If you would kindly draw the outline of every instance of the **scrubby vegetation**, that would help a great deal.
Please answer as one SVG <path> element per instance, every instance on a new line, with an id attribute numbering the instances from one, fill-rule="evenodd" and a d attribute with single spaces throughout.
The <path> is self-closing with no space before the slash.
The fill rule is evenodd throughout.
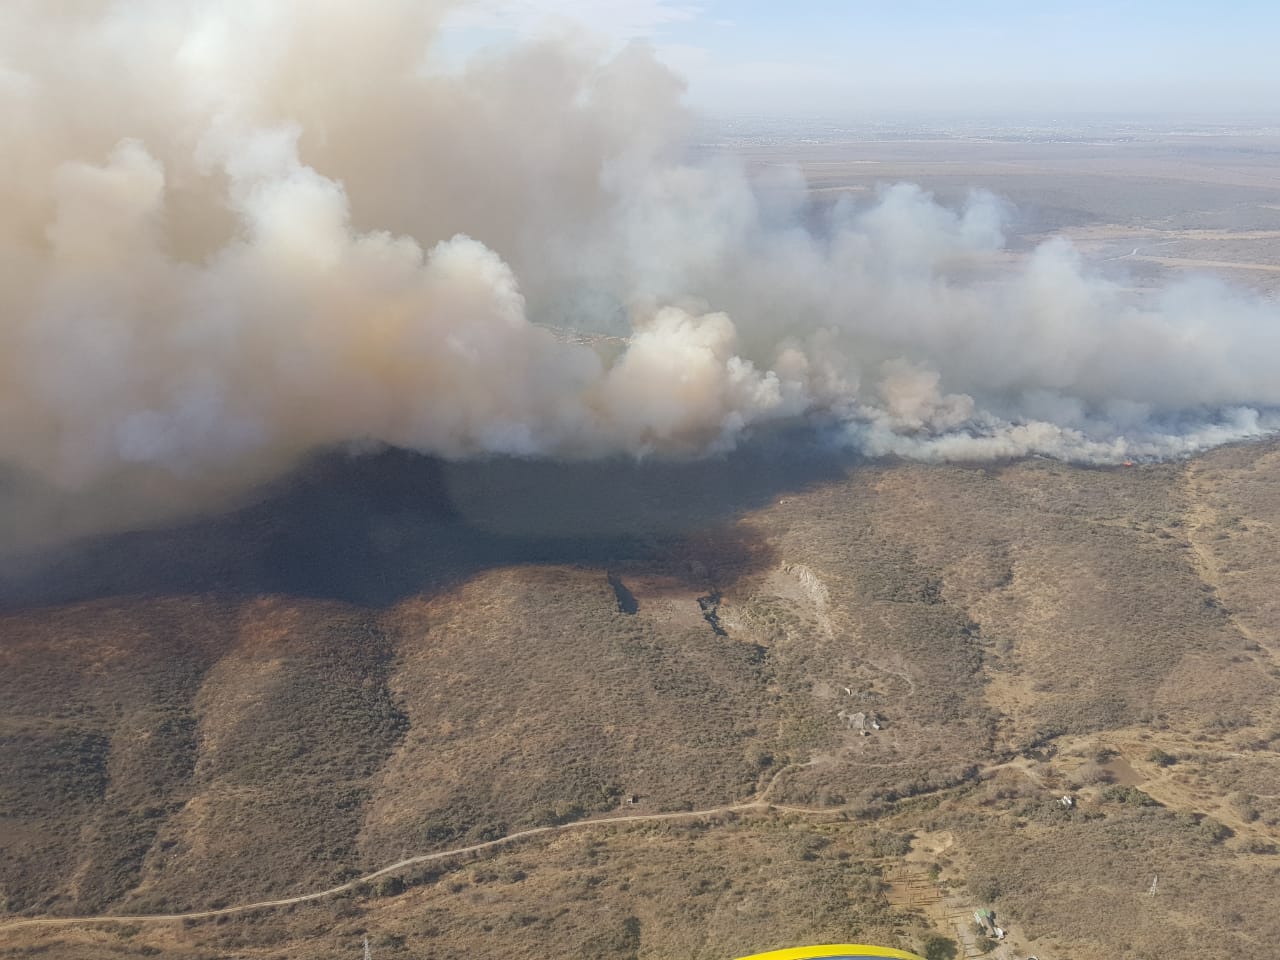
<path id="1" fill-rule="evenodd" d="M 447 860 L 384 876 L 327 902 L 162 931 L 144 926 L 31 934 L 31 948 L 99 956 L 349 957 L 367 932 L 378 956 L 497 957 L 513 939 L 551 956 L 714 958 L 799 940 L 871 938 L 943 952 L 958 933 L 888 900 L 885 865 L 910 861 L 966 904 L 999 904 L 1001 917 L 1077 958 L 1117 955 L 1189 960 L 1210 935 L 1227 951 L 1280 938 L 1264 899 L 1275 869 L 1280 807 L 1274 797 L 1277 734 L 1274 601 L 1254 582 L 1275 564 L 1259 531 L 1280 520 L 1273 449 L 1261 445 L 1186 464 L 1089 471 L 1041 461 L 987 467 L 810 465 L 783 498 L 783 468 L 689 467 L 719 492 L 683 498 L 673 467 L 600 492 L 561 468 L 465 467 L 466 489 L 426 507 L 366 463 L 346 487 L 313 486 L 284 513 L 340 507 L 345 559 L 315 555 L 331 537 L 259 528 L 266 508 L 123 550 L 122 557 L 183 554 L 151 591 L 133 575 L 70 564 L 75 599 L 30 580 L 0 620 L 0 909 L 12 914 L 161 911 L 213 906 L 326 887 L 402 857 L 599 816 L 699 809 L 754 798 L 810 809 L 547 834 L 475 860 Z M 628 476 L 622 466 L 590 467 L 590 481 Z M 924 836 L 947 838 L 946 853 L 919 851 Z M 201 566 L 219 589 L 191 590 Z"/>

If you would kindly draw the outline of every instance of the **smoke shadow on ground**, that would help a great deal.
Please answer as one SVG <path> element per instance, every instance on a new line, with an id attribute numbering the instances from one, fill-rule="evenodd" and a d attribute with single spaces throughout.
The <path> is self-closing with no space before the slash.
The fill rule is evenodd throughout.
<path id="1" fill-rule="evenodd" d="M 853 455 L 816 444 L 812 435 L 779 432 L 719 457 L 686 462 L 618 460 L 572 463 L 504 458 L 452 463 L 402 450 L 323 454 L 268 489 L 253 505 L 171 526 L 88 538 L 11 560 L 0 575 L 0 608 L 15 609 L 117 597 L 210 593 L 245 596 L 280 594 L 337 600 L 373 607 L 384 607 L 410 596 L 436 593 L 491 567 L 525 564 L 570 564 L 628 571 L 654 570 L 711 585 L 725 584 L 769 562 L 769 548 L 735 520 L 783 494 L 840 478 L 855 462 Z"/>

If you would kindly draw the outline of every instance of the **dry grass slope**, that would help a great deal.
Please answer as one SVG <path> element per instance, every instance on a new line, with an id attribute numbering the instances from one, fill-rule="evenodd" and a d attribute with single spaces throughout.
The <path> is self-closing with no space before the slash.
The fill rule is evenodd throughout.
<path id="1" fill-rule="evenodd" d="M 74 564 L 75 599 L 28 580 L 0 621 L 0 907 L 12 916 L 189 909 L 318 889 L 407 855 L 613 811 L 689 810 L 764 794 L 775 803 L 832 808 L 831 817 L 777 814 L 602 828 L 528 841 L 484 857 L 407 871 L 370 890 L 270 914 L 184 925 L 49 929 L 0 934 L 0 955 L 346 957 L 367 930 L 381 956 L 725 957 L 775 943 L 866 935 L 910 946 L 943 921 L 888 894 L 883 871 L 910 859 L 967 903 L 993 902 L 1014 924 L 1020 948 L 1044 957 L 1199 959 L 1206 944 L 1257 955 L 1280 938 L 1266 900 L 1280 867 L 1278 550 L 1280 446 L 1226 448 L 1187 463 L 1092 471 L 1039 460 L 972 468 L 899 464 L 813 466 L 791 490 L 780 473 L 744 482 L 740 462 L 690 473 L 615 472 L 611 498 L 575 495 L 599 479 L 503 464 L 429 512 L 398 491 L 393 460 L 315 502 L 344 505 L 345 542 L 359 545 L 358 590 L 335 581 L 344 564 L 243 520 L 171 533 L 142 552 L 151 560 L 172 548 L 221 558 L 238 541 L 252 570 L 282 559 L 308 590 L 253 589 L 248 581 L 198 591 L 195 580 L 127 592 Z M 510 491 L 533 517 L 518 528 Z M 712 511 L 708 483 L 729 501 Z"/>

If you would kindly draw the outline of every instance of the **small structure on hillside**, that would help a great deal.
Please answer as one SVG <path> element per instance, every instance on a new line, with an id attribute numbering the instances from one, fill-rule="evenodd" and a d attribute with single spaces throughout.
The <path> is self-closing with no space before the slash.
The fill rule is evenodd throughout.
<path id="1" fill-rule="evenodd" d="M 869 733 L 868 727 L 867 714 L 861 711 L 850 711 L 841 709 L 837 714 L 837 718 L 843 721 L 847 729 L 857 731 L 860 735 L 865 736 Z"/>
<path id="2" fill-rule="evenodd" d="M 841 710 L 837 713 L 837 718 L 843 721 L 848 729 L 856 731 L 863 736 L 868 736 L 871 732 L 883 729 L 883 721 L 876 713 L 872 712 Z"/>
<path id="3" fill-rule="evenodd" d="M 980 908 L 974 912 L 975 923 L 979 930 L 988 936 L 1000 940 L 1005 939 L 1005 931 L 997 925 L 994 910 Z"/>

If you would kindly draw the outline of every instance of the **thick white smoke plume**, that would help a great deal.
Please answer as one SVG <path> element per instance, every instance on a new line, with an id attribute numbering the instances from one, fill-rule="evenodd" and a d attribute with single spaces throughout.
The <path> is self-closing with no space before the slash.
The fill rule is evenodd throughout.
<path id="1" fill-rule="evenodd" d="M 82 492 L 110 503 L 169 509 L 249 487 L 319 447 L 371 440 L 454 456 L 493 452 L 562 457 L 698 453 L 730 447 L 753 425 L 821 410 L 834 415 L 865 450 L 931 458 L 995 457 L 1034 452 L 1091 460 L 1180 453 L 1273 429 L 1280 398 L 1280 323 L 1265 307 L 1211 286 L 1182 286 L 1142 305 L 1084 269 L 1069 246 L 1050 242 L 1011 276 L 982 273 L 1002 248 L 1000 203 L 979 195 L 957 213 L 907 185 L 887 190 L 874 205 L 837 207 L 821 231 L 804 228 L 805 185 L 795 176 L 755 185 L 729 164 L 692 165 L 681 160 L 681 83 L 639 46 L 608 56 L 579 40 L 536 41 L 450 69 L 434 62 L 431 44 L 446 5 L 421 0 L 246 2 L 13 0 L 0 6 L 0 485 Z M 587 342 L 563 330 L 617 334 L 627 339 Z"/>

